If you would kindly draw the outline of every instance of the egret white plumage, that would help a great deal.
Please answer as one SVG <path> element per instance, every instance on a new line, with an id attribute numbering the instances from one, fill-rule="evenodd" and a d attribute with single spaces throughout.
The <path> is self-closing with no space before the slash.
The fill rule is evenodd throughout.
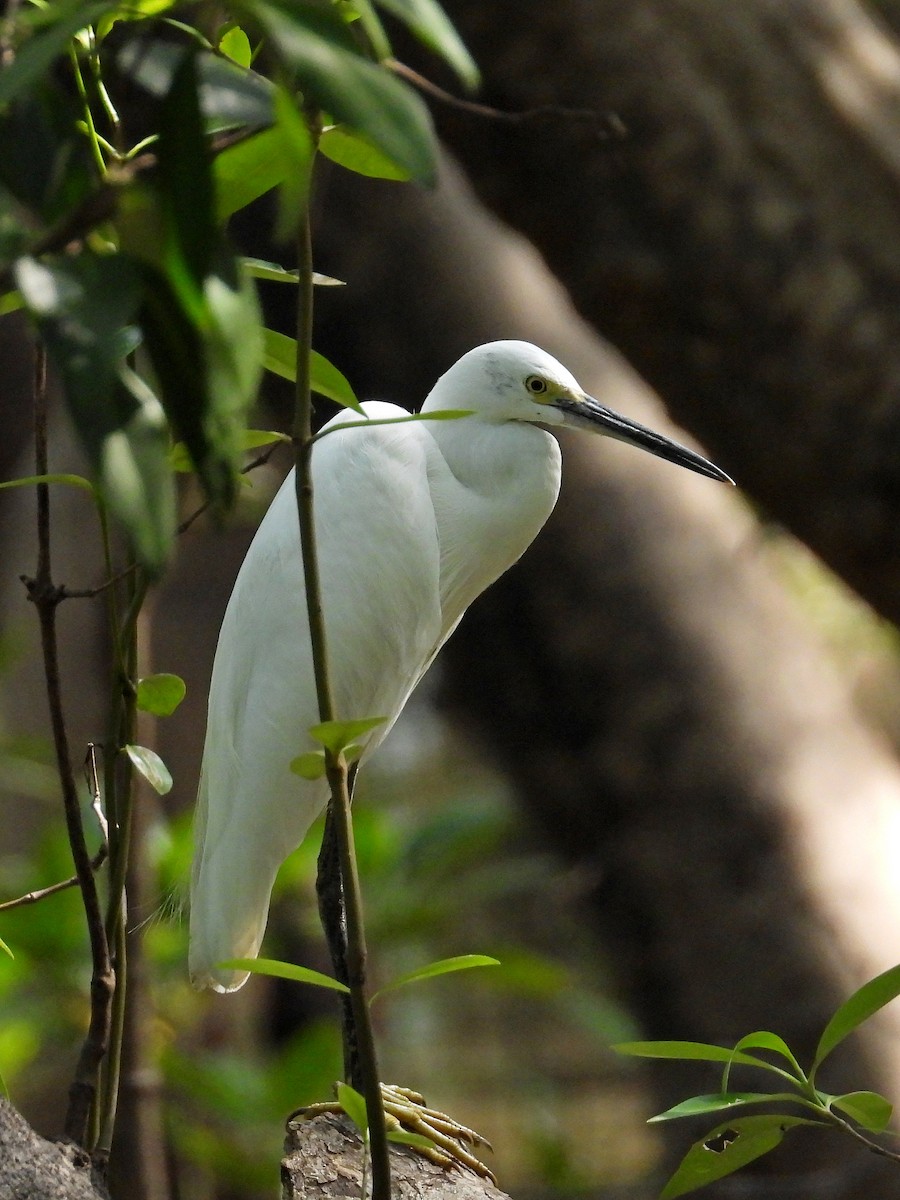
<path id="1" fill-rule="evenodd" d="M 571 374 L 550 355 L 528 343 L 502 340 L 465 353 L 435 384 L 421 410 L 469 409 L 472 415 L 456 420 L 338 428 L 357 417 L 349 411 L 335 417 L 312 453 L 316 537 L 336 716 L 345 719 L 387 717 L 370 736 L 360 760 L 365 761 L 387 735 L 412 692 L 472 601 L 520 557 L 548 519 L 560 489 L 561 454 L 550 428 L 573 427 L 620 439 L 708 477 L 728 481 L 728 476 L 700 455 L 610 410 L 585 393 Z M 328 802 L 328 782 L 303 780 L 288 769 L 295 756 L 317 748 L 308 731 L 318 720 L 293 479 L 289 476 L 270 507 L 247 553 L 224 616 L 213 670 L 195 830 L 195 854 L 192 877 L 190 970 L 194 985 L 232 992 L 245 982 L 247 973 L 218 969 L 216 963 L 259 953 L 276 873 Z M 405 417 L 405 409 L 372 401 L 363 406 L 369 418 Z"/>

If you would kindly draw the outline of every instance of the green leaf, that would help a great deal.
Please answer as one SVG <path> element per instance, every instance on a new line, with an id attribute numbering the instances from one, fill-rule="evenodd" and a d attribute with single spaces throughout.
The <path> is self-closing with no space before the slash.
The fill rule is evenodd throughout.
<path id="1" fill-rule="evenodd" d="M 500 961 L 487 955 L 469 954 L 436 961 L 401 976 L 387 984 L 372 996 L 372 1002 L 384 994 L 409 984 L 451 973 L 486 966 L 500 966 Z"/>
<path id="2" fill-rule="evenodd" d="M 213 167 L 216 189 L 216 212 L 220 223 L 281 183 L 292 168 L 292 159 L 287 152 L 283 131 L 276 125 L 227 147 L 216 156 Z"/>
<path id="3" fill-rule="evenodd" d="M 362 176 L 399 181 L 410 180 L 410 173 L 385 155 L 371 140 L 342 126 L 332 126 L 324 131 L 320 139 L 319 148 L 324 155 L 337 164 Z"/>
<path id="4" fill-rule="evenodd" d="M 835 1013 L 826 1027 L 819 1041 L 810 1075 L 810 1081 L 826 1057 L 852 1032 L 861 1024 L 890 1002 L 900 995 L 900 965 L 887 970 L 858 989 Z"/>
<path id="5" fill-rule="evenodd" d="M 261 958 L 238 958 L 215 964 L 218 969 L 247 971 L 251 973 L 272 976 L 349 994 L 349 990 L 344 984 L 333 978 L 317 971 L 281 961 Z"/>
<path id="6" fill-rule="evenodd" d="M 299 279 L 299 272 L 295 270 L 288 270 L 277 264 L 254 258 L 246 257 L 241 259 L 242 266 L 252 277 L 270 281 L 286 283 L 296 287 Z M 346 286 L 344 281 L 313 271 L 313 283 L 317 286 Z"/>
<path id="7" fill-rule="evenodd" d="M 342 1082 L 337 1084 L 337 1100 L 343 1110 L 360 1131 L 364 1138 L 368 1138 L 368 1121 L 366 1104 L 363 1096 L 351 1086 Z"/>
<path id="8" fill-rule="evenodd" d="M 476 90 L 480 80 L 478 68 L 452 23 L 440 5 L 434 0 L 377 0 L 381 7 L 390 12 L 404 22 L 422 43 L 442 58 L 456 73 L 464 85 L 470 90 Z"/>
<path id="9" fill-rule="evenodd" d="M 299 0 L 247 0 L 247 6 L 264 28 L 283 59 L 295 71 L 302 91 L 335 119 L 368 136 L 392 161 L 407 169 L 413 178 L 425 184 L 435 181 L 437 161 L 435 133 L 427 107 L 411 88 L 359 53 L 349 30 L 335 10 Z"/>
<path id="10" fill-rule="evenodd" d="M 357 412 L 363 411 L 346 377 L 322 355 L 315 351 L 310 351 L 310 380 L 311 390 Z M 266 369 L 292 382 L 296 380 L 296 339 L 269 329 L 263 329 L 263 364 Z"/>
<path id="11" fill-rule="evenodd" d="M 23 300 L 18 291 L 13 290 L 0 296 L 0 316 L 4 316 L 20 309 L 23 305 Z"/>
<path id="12" fill-rule="evenodd" d="M 143 678 L 138 681 L 136 701 L 138 709 L 145 711 L 157 716 L 169 716 L 178 708 L 186 693 L 186 686 L 183 680 L 177 675 L 169 673 L 157 673 Z"/>
<path id="13" fill-rule="evenodd" d="M 673 1200 L 727 1176 L 772 1150 L 782 1141 L 786 1132 L 794 1126 L 816 1124 L 817 1122 L 781 1114 L 737 1117 L 718 1126 L 700 1140 L 695 1142 L 661 1193 L 660 1200 Z"/>
<path id="14" fill-rule="evenodd" d="M 870 1091 L 858 1091 L 828 1098 L 828 1107 L 840 1110 L 858 1124 L 870 1132 L 879 1133 L 885 1130 L 889 1123 L 893 1112 L 893 1106 L 885 1097 Z"/>
<path id="15" fill-rule="evenodd" d="M 798 1080 L 806 1082 L 806 1076 L 789 1047 L 780 1036 L 769 1031 L 757 1031 L 741 1038 L 735 1045 L 735 1050 L 739 1052 L 750 1049 L 765 1050 L 771 1051 L 786 1059 L 791 1066 Z"/>
<path id="16" fill-rule="evenodd" d="M 788 1094 L 743 1092 L 739 1093 L 718 1093 L 694 1096 L 648 1119 L 647 1123 L 659 1123 L 670 1120 L 709 1114 L 728 1110 L 742 1105 L 796 1099 Z"/>
<path id="17" fill-rule="evenodd" d="M 199 112 L 207 132 L 239 127 L 262 128 L 272 124 L 274 87 L 271 81 L 256 72 L 241 68 L 227 59 L 203 49 L 141 34 L 124 45 L 116 56 L 117 66 L 136 84 L 158 100 L 178 92 L 177 77 L 187 61 L 192 61 L 199 85 Z M 186 127 L 186 137 L 193 136 Z"/>
<path id="18" fill-rule="evenodd" d="M 168 432 L 162 408 L 148 386 L 125 365 L 125 358 L 140 339 L 134 324 L 140 301 L 140 269 L 124 255 L 97 255 L 87 252 L 50 261 L 20 258 L 15 271 L 20 292 L 45 341 L 49 355 L 62 380 L 66 402 L 74 424 L 96 472 L 101 494 L 128 534 L 141 564 L 155 578 L 167 562 L 175 534 L 176 520 L 174 486 L 168 466 Z"/>
<path id="19" fill-rule="evenodd" d="M 171 790 L 173 783 L 171 775 L 161 758 L 152 749 L 132 744 L 127 744 L 123 748 L 136 769 L 159 795 L 165 795 Z"/>
<path id="20" fill-rule="evenodd" d="M 350 429 L 359 428 L 373 428 L 379 426 L 401 425 L 411 423 L 447 420 L 456 420 L 473 415 L 473 410 L 463 409 L 432 410 L 426 413 L 411 413 L 401 417 L 379 418 L 372 418 L 366 417 L 360 421 L 348 420 L 329 424 L 324 427 L 314 436 L 313 441 L 318 441 L 333 434 Z"/>
<path id="21" fill-rule="evenodd" d="M 621 1054 L 638 1057 L 726 1063 L 733 1062 L 756 1067 L 783 1074 L 780 1069 L 763 1060 L 729 1048 L 716 1045 L 686 1041 L 634 1041 L 616 1044 L 612 1048 Z"/>
<path id="22" fill-rule="evenodd" d="M 388 1131 L 386 1135 L 388 1141 L 397 1144 L 405 1145 L 422 1150 L 432 1150 L 436 1148 L 436 1144 L 434 1140 L 423 1135 L 409 1132 L 401 1129 L 401 1130 Z"/>
<path id="23" fill-rule="evenodd" d="M 246 33 L 238 25 L 233 25 L 220 38 L 218 44 L 219 51 L 241 67 L 248 68 L 252 60 L 252 49 Z"/>
<path id="24" fill-rule="evenodd" d="M 0 950 L 6 954 L 11 958 L 14 959 L 15 955 L 5 941 L 0 937 Z"/>
<path id="25" fill-rule="evenodd" d="M 314 725 L 308 730 L 311 736 L 328 750 L 336 755 L 358 739 L 386 722 L 388 717 L 376 717 L 351 720 L 335 720 Z"/>
<path id="26" fill-rule="evenodd" d="M 94 485 L 84 477 L 72 474 L 45 474 L 19 478 L 8 481 L 0 482 L 0 489 L 6 489 L 27 486 L 33 486 L 41 483 L 50 484 L 63 484 L 80 487 L 96 495 Z"/>
<path id="27" fill-rule="evenodd" d="M 289 765 L 291 772 L 308 781 L 314 781 L 324 777 L 326 770 L 326 765 L 324 751 L 310 751 L 302 754 L 292 759 Z"/>

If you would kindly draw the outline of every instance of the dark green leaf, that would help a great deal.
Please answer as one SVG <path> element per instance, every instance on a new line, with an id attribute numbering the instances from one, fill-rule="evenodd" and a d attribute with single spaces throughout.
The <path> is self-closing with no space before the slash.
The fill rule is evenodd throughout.
<path id="1" fill-rule="evenodd" d="M 172 715 L 184 698 L 186 691 L 186 685 L 178 675 L 167 673 L 158 673 L 138 680 L 136 702 L 139 709 L 161 717 Z"/>
<path id="2" fill-rule="evenodd" d="M 344 984 L 333 978 L 317 971 L 281 961 L 261 958 L 238 958 L 215 964 L 218 969 L 247 971 L 251 973 L 272 976 L 341 992 L 348 993 L 349 989 Z"/>
<path id="3" fill-rule="evenodd" d="M 673 1200 L 729 1175 L 775 1148 L 782 1140 L 786 1132 L 793 1126 L 817 1124 L 808 1120 L 781 1114 L 737 1117 L 716 1127 L 702 1139 L 695 1142 L 661 1193 L 660 1200 Z"/>
<path id="4" fill-rule="evenodd" d="M 395 163 L 367 138 L 342 126 L 332 126 L 323 132 L 318 147 L 326 157 L 341 166 L 363 176 L 399 181 L 410 180 L 410 172 Z"/>
<path id="5" fill-rule="evenodd" d="M 810 1076 L 811 1080 L 823 1061 L 834 1049 L 841 1042 L 863 1022 L 900 995 L 900 965 L 887 970 L 858 989 L 834 1014 L 820 1038 Z"/>
<path id="6" fill-rule="evenodd" d="M 140 298 L 140 272 L 124 255 L 101 256 L 84 253 L 51 263 L 22 258 L 15 267 L 19 289 L 44 338 L 50 356 L 60 376 L 73 422 L 94 466 L 102 495 L 129 535 L 140 561 L 152 575 L 158 575 L 167 559 L 176 532 L 174 489 L 167 461 L 168 435 L 164 414 L 154 394 L 125 366 L 125 358 L 139 340 L 133 324 Z"/>
<path id="7" fill-rule="evenodd" d="M 235 65 L 215 54 L 156 38 L 140 36 L 129 41 L 119 50 L 116 60 L 120 69 L 145 91 L 159 99 L 174 92 L 176 76 L 187 58 L 193 58 L 199 86 L 199 110 L 208 130 L 239 127 L 260 128 L 270 125 L 273 120 L 274 85 L 263 76 Z"/>
<path id="8" fill-rule="evenodd" d="M 434 0 L 377 0 L 381 7 L 393 14 L 405 23 L 422 43 L 441 57 L 451 66 L 465 86 L 471 90 L 477 89 L 480 79 L 478 68 L 456 30 L 441 6 Z"/>
<path id="9" fill-rule="evenodd" d="M 159 795 L 165 795 L 170 791 L 173 785 L 172 777 L 161 758 L 153 750 L 137 745 L 129 744 L 122 747 L 137 770 Z"/>
<path id="10" fill-rule="evenodd" d="M 882 1132 L 890 1122 L 893 1110 L 892 1104 L 880 1094 L 869 1091 L 859 1091 L 829 1098 L 828 1107 L 838 1109 L 868 1131 L 876 1133 Z"/>
<path id="11" fill-rule="evenodd" d="M 368 136 L 392 161 L 407 169 L 413 178 L 430 184 L 436 175 L 436 141 L 430 116 L 424 102 L 405 84 L 359 53 L 347 27 L 333 9 L 299 0 L 247 0 L 247 6 L 263 26 L 285 61 L 295 71 L 303 92 L 336 120 Z"/>
<path id="12" fill-rule="evenodd" d="M 406 985 L 447 974 L 479 967 L 501 965 L 498 959 L 485 955 L 467 954 L 433 962 L 403 975 L 387 984 L 372 996 L 372 1001 L 388 992 L 395 990 Z"/>
<path id="13" fill-rule="evenodd" d="M 309 731 L 312 737 L 333 754 L 337 754 L 353 742 L 386 722 L 388 717 L 375 717 L 351 720 L 336 720 L 320 723 L 311 727 Z"/>

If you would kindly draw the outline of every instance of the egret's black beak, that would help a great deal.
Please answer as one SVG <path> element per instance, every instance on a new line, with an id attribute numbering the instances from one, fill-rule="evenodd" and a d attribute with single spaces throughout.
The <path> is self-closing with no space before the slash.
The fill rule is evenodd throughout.
<path id="1" fill-rule="evenodd" d="M 605 406 L 590 396 L 584 395 L 576 398 L 564 396 L 554 401 L 554 406 L 565 414 L 565 424 L 594 431 L 641 448 L 661 458 L 711 478 L 728 483 L 734 482 L 727 474 L 701 455 L 642 425 L 623 416 Z"/>

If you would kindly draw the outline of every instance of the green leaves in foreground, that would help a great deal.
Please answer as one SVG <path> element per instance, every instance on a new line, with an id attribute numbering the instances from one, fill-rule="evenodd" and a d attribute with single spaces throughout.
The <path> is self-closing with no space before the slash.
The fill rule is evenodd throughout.
<path id="1" fill-rule="evenodd" d="M 178 708 L 186 693 L 186 685 L 178 675 L 167 673 L 158 673 L 140 679 L 138 683 L 136 701 L 138 709 L 159 717 L 169 716 Z"/>
<path id="2" fill-rule="evenodd" d="M 770 1031 L 758 1031 L 739 1039 L 734 1048 L 684 1041 L 634 1042 L 617 1045 L 616 1050 L 630 1056 L 717 1063 L 723 1067 L 720 1092 L 691 1097 L 650 1119 L 654 1123 L 687 1117 L 729 1113 L 738 1108 L 755 1105 L 780 1106 L 788 1103 L 806 1109 L 805 1117 L 780 1112 L 730 1118 L 694 1143 L 661 1194 L 661 1200 L 672 1200 L 724 1177 L 771 1151 L 791 1129 L 803 1125 L 844 1128 L 866 1143 L 868 1139 L 857 1131 L 861 1129 L 870 1135 L 884 1132 L 892 1116 L 892 1105 L 883 1095 L 863 1090 L 834 1096 L 820 1090 L 815 1083 L 816 1074 L 831 1052 L 862 1023 L 900 995 L 900 966 L 893 967 L 864 985 L 837 1010 L 820 1037 L 809 1072 L 804 1072 L 785 1040 Z M 734 1068 L 763 1070 L 777 1078 L 777 1087 L 771 1091 L 736 1092 L 729 1087 Z"/>

